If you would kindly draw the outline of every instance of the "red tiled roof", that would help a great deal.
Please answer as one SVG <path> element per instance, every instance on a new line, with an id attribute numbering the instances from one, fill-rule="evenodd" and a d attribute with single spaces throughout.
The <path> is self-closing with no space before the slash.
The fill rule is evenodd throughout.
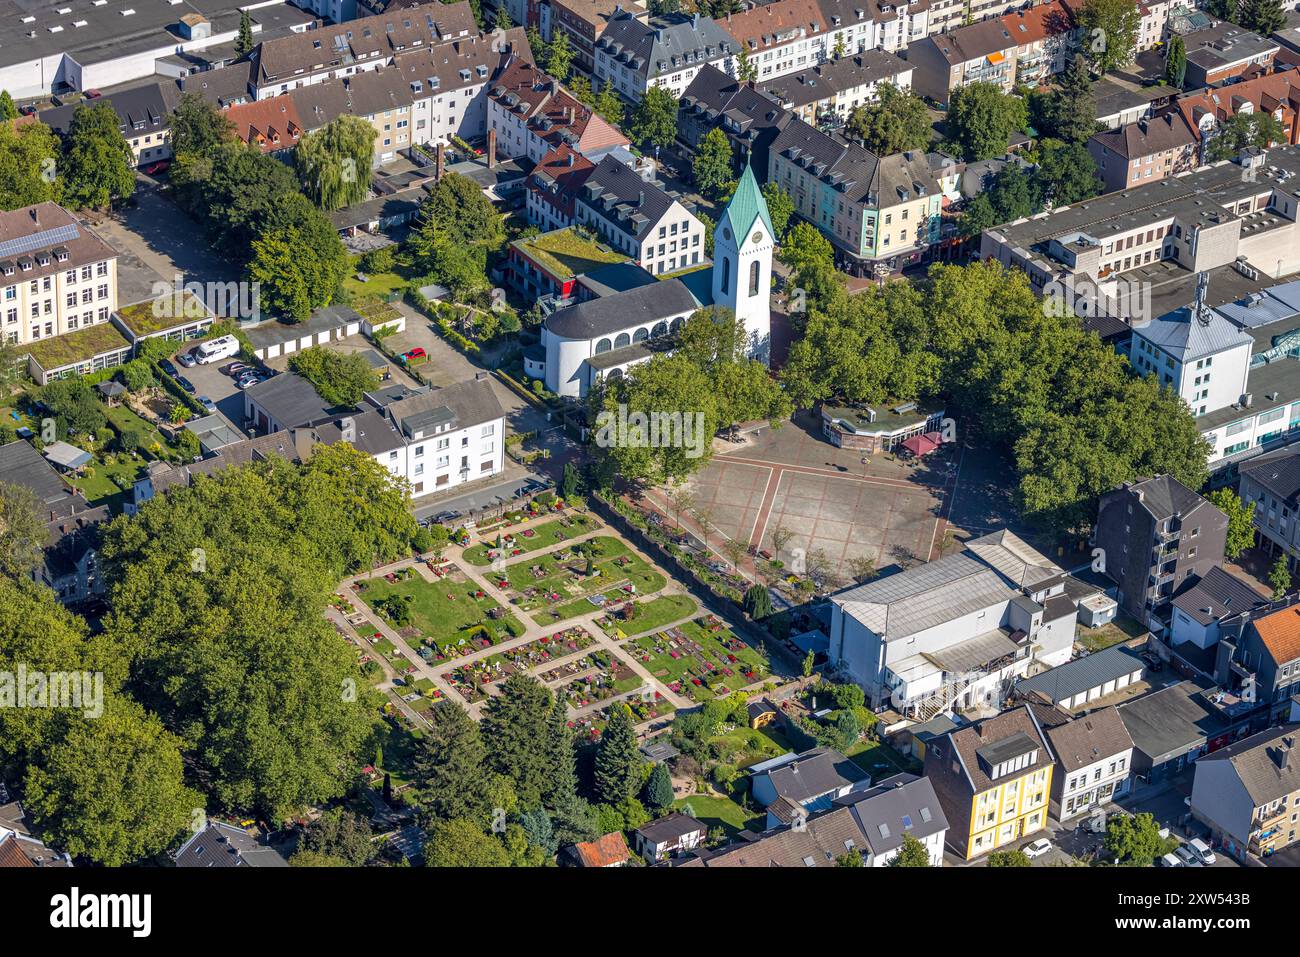
<path id="1" fill-rule="evenodd" d="M 226 110 L 226 115 L 235 125 L 235 132 L 239 139 L 246 143 L 258 145 L 264 153 L 292 147 L 297 143 L 303 132 L 302 122 L 293 99 L 289 94 L 283 94 L 268 99 L 233 105 Z"/>
<path id="2" fill-rule="evenodd" d="M 17 838 L 7 834 L 0 842 L 0 868 L 32 868 L 36 866 L 19 846 Z"/>
<path id="3" fill-rule="evenodd" d="M 802 28 L 809 37 L 825 33 L 827 29 L 825 17 L 815 0 L 776 0 L 776 2 L 754 7 L 748 10 L 727 15 L 720 25 L 742 45 L 752 50 L 760 50 L 777 45 L 781 42 L 778 38 L 786 32 Z"/>
<path id="4" fill-rule="evenodd" d="M 583 867 L 607 867 L 626 862 L 629 858 L 629 852 L 622 834 L 618 832 L 612 832 L 593 841 L 574 844 L 573 849 Z"/>
<path id="5" fill-rule="evenodd" d="M 1277 664 L 1282 664 L 1300 658 L 1300 606 L 1293 606 L 1257 619 L 1251 622 L 1261 640 L 1272 656 Z"/>
<path id="6" fill-rule="evenodd" d="M 595 168 L 593 163 L 564 143 L 546 154 L 533 170 L 529 180 L 529 188 L 538 199 L 569 217 L 574 214 L 574 200 L 580 188 Z M 553 182 L 558 188 L 554 193 L 548 187 Z"/>
<path id="7" fill-rule="evenodd" d="M 1286 112 L 1295 113 L 1300 106 L 1300 68 L 1293 68 L 1246 80 L 1217 89 L 1208 89 L 1200 93 L 1184 95 L 1176 101 L 1175 106 L 1193 129 L 1199 131 L 1199 120 L 1208 113 L 1220 124 L 1237 113 L 1243 103 L 1249 102 L 1254 108 L 1273 112 L 1280 107 Z"/>

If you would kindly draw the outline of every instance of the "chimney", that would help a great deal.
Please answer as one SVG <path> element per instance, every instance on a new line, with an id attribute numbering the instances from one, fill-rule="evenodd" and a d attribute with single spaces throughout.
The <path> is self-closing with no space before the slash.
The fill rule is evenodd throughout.
<path id="1" fill-rule="evenodd" d="M 445 144 L 440 142 L 436 148 L 435 173 L 435 181 L 440 181 L 445 173 Z"/>
<path id="2" fill-rule="evenodd" d="M 495 169 L 497 161 L 497 135 L 495 129 L 491 129 L 488 133 L 487 156 L 488 169 Z"/>
<path id="3" fill-rule="evenodd" d="M 643 206 L 645 201 L 645 192 L 643 189 L 639 191 L 639 196 L 638 207 Z"/>

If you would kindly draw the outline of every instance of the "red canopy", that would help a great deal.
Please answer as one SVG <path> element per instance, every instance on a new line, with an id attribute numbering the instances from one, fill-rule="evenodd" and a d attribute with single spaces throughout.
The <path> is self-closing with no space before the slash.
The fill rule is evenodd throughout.
<path id="1" fill-rule="evenodd" d="M 900 444 L 914 456 L 922 457 L 933 451 L 939 446 L 941 439 L 940 432 L 930 432 L 910 437 Z"/>

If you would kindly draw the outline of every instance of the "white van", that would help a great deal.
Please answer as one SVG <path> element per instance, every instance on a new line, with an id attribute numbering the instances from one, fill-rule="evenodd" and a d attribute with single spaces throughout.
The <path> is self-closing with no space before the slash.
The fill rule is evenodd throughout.
<path id="1" fill-rule="evenodd" d="M 1204 865 L 1213 865 L 1216 861 L 1216 856 L 1206 842 L 1199 838 L 1193 838 L 1189 843 L 1190 847 Z"/>
<path id="2" fill-rule="evenodd" d="M 1182 867 L 1183 863 L 1174 853 L 1166 853 L 1156 861 L 1157 866 L 1172 867 Z"/>
<path id="3" fill-rule="evenodd" d="M 239 342 L 233 334 L 202 342 L 193 352 L 199 364 L 207 364 L 236 356 L 240 350 Z"/>

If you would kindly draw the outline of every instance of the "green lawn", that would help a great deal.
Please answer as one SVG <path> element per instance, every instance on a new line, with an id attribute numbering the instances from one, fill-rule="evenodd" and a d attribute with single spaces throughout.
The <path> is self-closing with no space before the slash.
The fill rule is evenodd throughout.
<path id="1" fill-rule="evenodd" d="M 761 832 L 766 817 L 765 813 L 753 814 L 747 811 L 735 801 L 724 797 L 700 795 L 694 795 L 674 801 L 674 809 L 691 815 L 710 827 L 721 826 L 729 837 L 746 828 Z"/>
<path id="2" fill-rule="evenodd" d="M 757 652 L 726 629 L 713 632 L 700 623 L 706 619 L 697 619 L 678 627 L 685 641 L 679 641 L 666 631 L 640 637 L 625 645 L 655 677 L 666 683 L 673 690 L 702 702 L 760 681 L 769 676 L 770 672 Z M 698 645 L 698 651 L 687 646 L 689 640 Z"/>
<path id="3" fill-rule="evenodd" d="M 488 612 L 501 606 L 490 597 L 475 598 L 473 583 L 445 581 L 430 584 L 413 571 L 405 581 L 390 582 L 382 578 L 367 580 L 358 595 L 375 610 L 375 601 L 393 596 L 412 596 L 412 626 L 416 632 L 407 642 L 416 649 L 428 638 L 440 648 L 458 644 L 462 638 L 468 639 L 471 633 L 480 625 L 492 633 L 496 642 L 514 632 L 523 633 L 523 629 L 517 619 L 509 615 L 495 620 L 489 619 Z"/>
<path id="4" fill-rule="evenodd" d="M 921 768 L 918 762 L 907 757 L 888 745 L 877 741 L 862 740 L 845 754 L 864 770 L 871 774 L 873 780 L 901 772 L 920 773 Z"/>
<path id="5" fill-rule="evenodd" d="M 619 589 L 617 597 L 612 591 L 626 581 L 634 585 L 638 596 L 652 594 L 665 587 L 666 579 L 643 559 L 632 553 L 622 541 L 608 536 L 598 536 L 582 543 L 582 548 L 594 548 L 593 575 L 585 576 L 586 557 L 576 555 L 569 549 L 514 563 L 506 569 L 506 578 L 515 591 L 522 592 L 529 588 L 537 590 L 533 597 L 519 596 L 518 605 L 524 610 L 544 609 L 551 603 L 547 596 L 557 593 L 560 597 L 557 621 L 597 609 L 596 605 L 586 601 L 585 597 L 609 591 L 611 600 L 627 595 Z M 534 566 L 541 571 L 540 577 L 533 574 Z"/>
<path id="6" fill-rule="evenodd" d="M 565 519 L 571 524 L 567 527 L 561 524 L 562 519 L 556 519 L 537 525 L 514 529 L 502 535 L 513 538 L 513 543 L 501 549 L 502 557 L 509 561 L 516 550 L 522 554 L 542 549 L 586 533 L 597 527 L 595 520 L 588 516 L 574 515 Z M 495 559 L 489 554 L 496 551 L 494 537 L 492 545 L 482 543 L 466 549 L 463 555 L 466 562 L 476 566 L 487 566 Z"/>
<path id="7" fill-rule="evenodd" d="M 1079 625 L 1076 634 L 1076 644 L 1090 651 L 1098 651 L 1147 634 L 1147 629 L 1134 619 L 1120 611 L 1113 622 L 1094 628 L 1089 628 Z"/>
<path id="8" fill-rule="evenodd" d="M 709 738 L 710 750 L 716 753 L 720 763 L 730 764 L 742 769 L 765 760 L 776 757 L 794 750 L 788 739 L 779 731 L 771 727 L 760 729 L 737 727 L 730 731 Z"/>
<path id="9" fill-rule="evenodd" d="M 698 606 L 694 599 L 685 595 L 660 595 L 648 601 L 637 603 L 635 617 L 630 621 L 617 623 L 624 637 L 658 630 L 671 623 L 692 616 L 698 612 Z"/>

